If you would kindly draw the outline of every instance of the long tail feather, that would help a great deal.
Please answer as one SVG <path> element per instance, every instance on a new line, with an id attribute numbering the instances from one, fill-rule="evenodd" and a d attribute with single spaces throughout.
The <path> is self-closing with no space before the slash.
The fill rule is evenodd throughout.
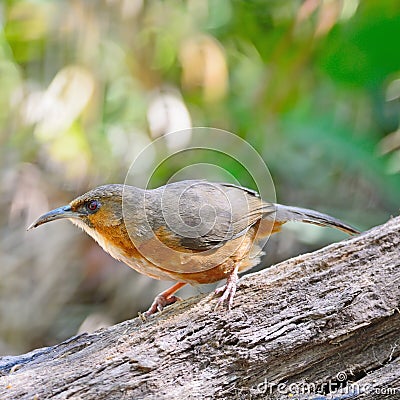
<path id="1" fill-rule="evenodd" d="M 326 214 L 321 213 L 313 210 L 294 207 L 277 204 L 275 204 L 276 210 L 276 215 L 275 217 L 278 222 L 298 221 L 317 225 L 322 226 L 328 226 L 336 228 L 345 232 L 349 234 L 356 234 L 360 233 L 359 231 L 347 224 L 341 221 Z"/>

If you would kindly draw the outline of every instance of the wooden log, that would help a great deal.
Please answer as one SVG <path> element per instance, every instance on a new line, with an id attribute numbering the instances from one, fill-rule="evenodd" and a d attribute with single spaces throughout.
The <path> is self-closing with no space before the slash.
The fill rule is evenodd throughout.
<path id="1" fill-rule="evenodd" d="M 197 296 L 169 307 L 160 315 L 156 315 L 143 322 L 138 318 L 89 334 L 79 335 L 55 346 L 36 350 L 25 355 L 0 358 L 0 399 L 119 399 L 286 398 L 290 395 L 297 399 L 349 398 L 353 399 L 400 398 L 400 218 L 393 218 L 385 224 L 360 235 L 324 248 L 286 261 L 260 272 L 245 276 L 240 282 L 232 311 L 214 310 L 216 302 L 212 295 Z"/>

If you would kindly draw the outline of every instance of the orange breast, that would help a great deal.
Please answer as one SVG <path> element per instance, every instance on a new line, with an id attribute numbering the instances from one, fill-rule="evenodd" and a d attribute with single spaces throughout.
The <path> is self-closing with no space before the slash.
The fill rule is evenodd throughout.
<path id="1" fill-rule="evenodd" d="M 102 247 L 114 257 L 141 273 L 156 279 L 177 281 L 195 284 L 204 284 L 218 281 L 227 277 L 236 265 L 239 264 L 239 271 L 245 271 L 259 263 L 259 257 L 251 258 L 249 255 L 258 239 L 280 230 L 280 224 L 273 224 L 272 222 L 263 220 L 250 229 L 246 234 L 229 242 L 222 246 L 211 251 L 200 251 L 192 252 L 183 248 L 177 243 L 169 242 L 168 246 L 160 241 L 162 232 L 150 239 L 143 242 L 136 248 L 127 233 L 124 225 L 114 226 L 109 229 L 97 230 L 103 239 Z"/>

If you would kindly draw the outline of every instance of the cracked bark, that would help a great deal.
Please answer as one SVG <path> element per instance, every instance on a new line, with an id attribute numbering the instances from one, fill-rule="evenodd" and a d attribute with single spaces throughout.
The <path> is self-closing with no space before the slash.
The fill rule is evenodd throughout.
<path id="1" fill-rule="evenodd" d="M 399 266 L 400 218 L 396 218 L 361 235 L 279 264 L 261 272 L 246 276 L 240 282 L 232 311 L 228 313 L 214 309 L 217 300 L 209 296 L 198 296 L 167 308 L 160 316 L 151 317 L 145 324 L 136 318 L 97 332 L 74 337 L 56 346 L 40 349 L 21 356 L 4 357 L 0 359 L 0 399 L 119 399 L 286 398 L 290 392 L 297 398 L 350 398 L 355 399 L 400 398 L 400 270 Z"/>

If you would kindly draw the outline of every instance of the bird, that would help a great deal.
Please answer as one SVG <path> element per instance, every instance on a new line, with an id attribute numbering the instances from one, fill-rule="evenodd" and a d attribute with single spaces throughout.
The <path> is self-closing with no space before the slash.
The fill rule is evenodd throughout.
<path id="1" fill-rule="evenodd" d="M 171 287 L 157 295 L 148 310 L 142 314 L 144 319 L 181 299 L 174 294 L 186 284 L 196 285 L 212 283 L 226 279 L 225 285 L 216 289 L 215 294 L 220 296 L 216 308 L 222 306 L 228 309 L 232 307 L 238 280 L 238 273 L 246 271 L 260 263 L 264 245 L 270 235 L 280 231 L 282 225 L 290 220 L 336 228 L 351 235 L 360 233 L 357 229 L 331 216 L 309 209 L 283 205 L 263 200 L 257 192 L 235 184 L 212 182 L 205 180 L 184 180 L 170 183 L 154 189 L 144 189 L 124 184 L 108 184 L 97 187 L 79 196 L 66 205 L 57 208 L 42 215 L 26 229 L 30 230 L 53 220 L 67 219 L 85 231 L 111 256 L 139 272 L 152 278 L 176 282 Z"/>

